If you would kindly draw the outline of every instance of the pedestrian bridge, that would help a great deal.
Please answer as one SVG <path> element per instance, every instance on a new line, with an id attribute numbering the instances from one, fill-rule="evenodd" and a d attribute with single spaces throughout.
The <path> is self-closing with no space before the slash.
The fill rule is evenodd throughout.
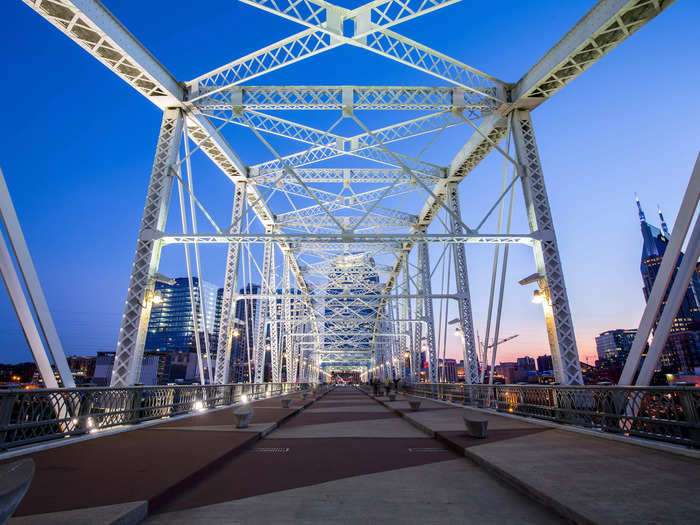
<path id="1" fill-rule="evenodd" d="M 678 523 L 690 521 L 697 511 L 696 490 L 700 477 L 697 449 L 667 442 L 673 440 L 670 420 L 658 419 L 656 440 L 634 437 L 638 423 L 630 424 L 630 432 L 613 433 L 540 418 L 514 415 L 535 405 L 520 407 L 521 392 L 511 387 L 509 406 L 502 405 L 503 393 L 492 392 L 494 409 L 464 408 L 464 385 L 435 385 L 407 386 L 394 398 L 370 395 L 370 389 L 350 386 L 308 388 L 267 385 L 239 385 L 230 395 L 235 404 L 212 408 L 189 397 L 189 411 L 156 417 L 153 406 L 141 408 L 141 422 L 96 429 L 108 414 L 81 418 L 82 436 L 77 430 L 61 438 L 58 432 L 38 441 L 47 427 L 33 426 L 34 443 L 14 446 L 6 440 L 19 434 L 19 425 L 1 427 L 7 449 L 0 458 L 3 464 L 30 457 L 36 464 L 36 475 L 10 523 L 354 523 L 359 521 L 421 523 L 564 523 Z M 486 418 L 489 426 L 485 440 L 467 435 L 463 415 Z M 255 412 L 247 429 L 235 429 L 233 411 L 241 405 L 241 395 Z M 676 421 L 677 435 L 698 446 L 698 422 Z M 581 423 L 581 414 L 594 411 L 581 410 L 568 421 Z M 410 409 L 409 400 L 421 401 L 417 412 Z M 173 400 L 187 395 L 170 396 L 170 406 L 184 407 Z M 29 441 L 31 422 L 26 422 L 24 438 Z M 291 407 L 284 408 L 281 399 L 292 398 Z M 667 429 L 667 440 L 661 440 L 662 426 Z M 678 388 L 670 397 L 684 395 Z"/>
<path id="2" fill-rule="evenodd" d="M 323 0 L 242 0 L 243 4 L 298 24 L 301 31 L 187 81 L 175 78 L 98 0 L 23 0 L 31 8 L 163 112 L 109 388 L 76 388 L 5 185 L 0 183 L 0 206 L 17 269 L 0 235 L 0 268 L 46 389 L 0 391 L 0 462 L 3 467 L 26 460 L 0 480 L 0 519 L 10 512 L 11 480 L 24 474 L 31 482 L 9 523 L 439 523 L 488 522 L 668 523 L 697 521 L 698 451 L 700 436 L 698 388 L 648 388 L 677 309 L 660 306 L 682 299 L 682 278 L 694 274 L 700 240 L 694 229 L 674 286 L 670 281 L 698 201 L 700 162 L 691 180 L 620 383 L 637 387 L 584 387 L 572 316 L 531 112 L 671 5 L 673 0 L 601 0 L 519 79 L 501 80 L 393 31 L 403 22 L 456 6 L 457 0 L 374 0 L 351 9 Z M 533 286 L 533 298 L 542 308 L 557 386 L 488 385 L 496 361 L 509 247 L 531 248 L 534 264 L 518 283 Z M 151 313 L 164 301 L 156 292 L 169 278 L 158 272 L 162 253 L 171 253 L 182 244 L 199 386 L 138 386 Z M 378 87 L 361 66 L 350 68 L 348 85 L 284 85 L 251 85 L 252 80 L 344 46 L 391 60 L 421 75 L 411 87 L 393 77 Z M 494 245 L 484 344 L 476 342 L 465 243 Z M 207 321 L 207 302 L 192 290 L 212 268 L 199 253 L 215 243 L 227 248 L 218 327 Z M 332 371 L 355 373 L 364 381 L 402 378 L 401 394 L 375 397 L 361 388 L 320 386 Z M 465 369 L 463 384 L 445 384 L 439 364 L 454 328 Z M 503 163 L 488 194 L 462 183 L 492 151 Z M 230 191 L 213 191 L 201 160 L 215 164 Z M 485 439 L 468 434 L 464 416 L 489 423 Z M 221 216 L 205 205 L 216 199 L 232 203 L 231 215 Z M 232 383 L 232 363 L 247 368 L 248 382 Z M 254 408 L 246 428 L 234 426 L 236 411 Z M 328 129 L 310 116 L 319 110 L 330 116 Z M 658 316 L 659 322 L 640 371 L 642 355 Z M 528 225 L 525 231 L 510 231 L 516 201 L 516 224 Z M 452 20 L 473 20 L 468 5 Z M 469 222 L 461 212 L 462 200 L 470 206 Z M 319 72 L 338 69 L 332 58 Z M 254 151 L 269 160 L 256 165 Z"/>

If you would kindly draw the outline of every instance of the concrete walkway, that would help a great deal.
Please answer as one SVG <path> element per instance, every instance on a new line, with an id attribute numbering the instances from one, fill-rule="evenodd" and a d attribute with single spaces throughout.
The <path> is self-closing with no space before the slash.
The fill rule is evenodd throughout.
<path id="1" fill-rule="evenodd" d="M 84 440 L 67 440 L 63 446 L 29 452 L 21 457 L 32 457 L 36 464 L 36 474 L 28 492 L 10 521 L 11 525 L 53 523 L 137 523 L 150 511 L 171 498 L 219 464 L 249 448 L 283 422 L 313 403 L 313 395 L 304 401 L 301 394 L 295 394 L 290 408 L 282 408 L 280 398 L 272 398 L 252 403 L 254 414 L 250 428 L 238 430 L 234 427 L 233 408 L 215 410 L 192 416 L 164 420 L 159 424 Z"/>
<path id="2" fill-rule="evenodd" d="M 340 387 L 316 399 L 303 400 L 296 394 L 291 409 L 283 409 L 279 398 L 254 403 L 255 416 L 249 430 L 234 430 L 232 409 L 218 410 L 117 434 L 99 437 L 29 454 L 37 463 L 37 475 L 10 525 L 136 523 L 162 524 L 217 523 L 331 524 L 354 523 L 564 523 L 567 519 L 578 523 L 690 523 L 698 520 L 699 460 L 557 429 L 531 421 L 468 409 L 490 421 L 486 440 L 467 437 L 463 421 L 464 407 L 423 399 L 419 412 L 410 411 L 407 399 L 373 398 L 353 387 Z"/>
<path id="3" fill-rule="evenodd" d="M 394 402 L 379 397 L 380 402 L 416 427 L 514 486 L 533 500 L 541 502 L 575 522 L 582 523 L 630 524 L 683 523 L 697 522 L 700 509 L 698 490 L 700 483 L 700 461 L 693 458 L 542 425 L 519 418 L 496 415 L 487 411 L 465 408 L 446 403 L 421 399 L 420 411 L 410 412 L 407 398 L 401 396 Z M 476 439 L 465 435 L 464 412 L 488 419 L 488 439 Z"/>
<path id="4" fill-rule="evenodd" d="M 320 524 L 363 523 L 562 523 L 561 519 L 550 510 L 536 503 L 411 425 L 358 390 L 350 387 L 340 387 L 277 429 L 249 450 L 222 463 L 195 484 L 160 507 L 145 521 L 149 524 L 230 523 Z"/>

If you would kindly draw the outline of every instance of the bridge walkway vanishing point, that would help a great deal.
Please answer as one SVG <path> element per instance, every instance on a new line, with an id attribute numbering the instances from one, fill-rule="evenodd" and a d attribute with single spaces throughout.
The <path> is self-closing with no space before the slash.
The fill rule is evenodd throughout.
<path id="1" fill-rule="evenodd" d="M 559 518 L 455 453 L 354 388 L 340 387 L 274 432 L 252 449 L 228 461 L 209 476 L 161 508 L 146 522 L 157 524 L 204 522 L 220 523 L 232 520 L 243 523 L 461 523 L 468 515 L 478 516 L 478 522 L 497 523 L 519 520 L 534 523 L 560 523 Z"/>
<path id="2" fill-rule="evenodd" d="M 302 401 L 297 393 L 291 409 L 282 409 L 278 398 L 254 403 L 255 417 L 249 431 L 232 430 L 232 409 L 218 410 L 141 429 L 92 439 L 30 454 L 37 463 L 37 476 L 11 525 L 46 523 L 113 523 L 117 517 L 131 517 L 121 523 L 136 523 L 148 513 L 145 523 L 470 523 L 561 523 L 567 519 L 581 523 L 671 523 L 692 521 L 696 508 L 696 490 L 700 477 L 697 459 L 558 429 L 519 418 L 490 414 L 488 439 L 467 438 L 462 419 L 463 407 L 423 399 L 419 412 L 409 412 L 407 398 L 374 400 L 357 389 L 342 386 L 313 401 Z"/>

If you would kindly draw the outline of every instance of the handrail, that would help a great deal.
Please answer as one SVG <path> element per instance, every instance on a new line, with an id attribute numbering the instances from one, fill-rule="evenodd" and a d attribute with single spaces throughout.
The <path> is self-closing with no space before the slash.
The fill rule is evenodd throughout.
<path id="1" fill-rule="evenodd" d="M 505 413 L 593 429 L 603 432 L 663 441 L 700 448 L 700 388 L 692 386 L 638 387 L 593 385 L 585 386 L 535 385 L 466 385 L 462 383 L 408 383 L 402 386 L 404 392 L 410 395 L 455 402 Z"/>
<path id="2" fill-rule="evenodd" d="M 109 428 L 204 411 L 214 408 L 229 406 L 242 402 L 244 394 L 251 401 L 292 393 L 308 389 L 309 383 L 241 383 L 222 385 L 163 385 L 124 387 L 86 387 L 55 389 L 16 389 L 0 390 L 0 450 L 40 442 L 101 431 Z"/>

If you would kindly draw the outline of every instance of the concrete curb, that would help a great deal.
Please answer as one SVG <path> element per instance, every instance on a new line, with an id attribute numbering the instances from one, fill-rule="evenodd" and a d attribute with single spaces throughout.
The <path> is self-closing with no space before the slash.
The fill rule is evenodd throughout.
<path id="1" fill-rule="evenodd" d="M 528 497 L 533 499 L 542 505 L 551 509 L 565 519 L 581 525 L 594 525 L 595 523 L 569 506 L 564 505 L 540 491 L 521 479 L 513 475 L 452 440 L 439 432 L 434 431 L 428 427 L 410 417 L 410 414 L 403 412 L 384 401 L 367 394 L 370 397 L 427 435 L 446 445 L 450 449 L 464 456 L 477 465 L 514 488 Z M 404 398 L 417 396 L 408 396 L 401 394 Z M 432 401 L 432 399 L 420 398 Z"/>
<path id="2" fill-rule="evenodd" d="M 541 419 L 533 418 L 501 412 L 492 409 L 476 407 L 454 402 L 420 396 L 409 396 L 446 405 L 455 408 L 468 408 L 472 410 L 477 410 L 489 414 L 545 427 L 612 441 L 654 450 L 674 455 L 695 459 L 700 459 L 700 450 L 696 450 L 679 445 L 635 437 L 630 437 L 607 433 L 599 432 L 591 429 L 558 423 Z"/>
<path id="3" fill-rule="evenodd" d="M 148 501 L 137 501 L 127 503 L 80 509 L 31 515 L 14 518 L 10 518 L 7 525 L 66 525 L 78 523 L 85 524 L 128 525 L 135 525 L 141 522 L 148 516 Z"/>

